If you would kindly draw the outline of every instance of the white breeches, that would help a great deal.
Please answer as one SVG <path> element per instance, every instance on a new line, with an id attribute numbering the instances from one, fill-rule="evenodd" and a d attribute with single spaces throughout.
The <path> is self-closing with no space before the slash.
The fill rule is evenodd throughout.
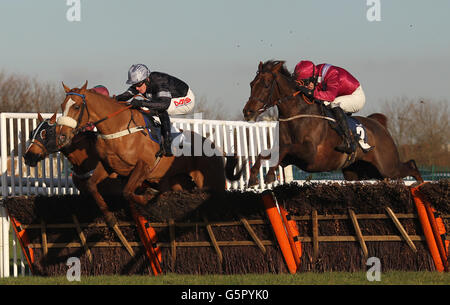
<path id="1" fill-rule="evenodd" d="M 363 90 L 361 86 L 359 86 L 352 94 L 343 96 L 336 97 L 334 101 L 330 103 L 332 108 L 337 107 L 338 107 L 342 108 L 345 112 L 349 113 L 353 113 L 357 112 L 362 109 L 365 103 L 365 95 Z"/>
<path id="2" fill-rule="evenodd" d="M 189 88 L 187 95 L 184 97 L 172 98 L 171 101 L 170 105 L 167 111 L 169 115 L 177 115 L 186 114 L 190 113 L 193 109 L 195 104 L 195 97 L 193 92 Z"/>

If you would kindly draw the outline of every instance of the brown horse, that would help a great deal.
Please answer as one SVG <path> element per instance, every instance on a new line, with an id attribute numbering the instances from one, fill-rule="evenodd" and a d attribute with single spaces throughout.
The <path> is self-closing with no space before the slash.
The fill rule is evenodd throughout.
<path id="1" fill-rule="evenodd" d="M 237 162 L 232 158 L 228 158 L 225 168 L 223 155 L 206 156 L 202 153 L 199 157 L 194 155 L 195 143 L 191 148 L 190 154 L 176 157 L 168 157 L 156 158 L 155 154 L 159 149 L 159 144 L 153 141 L 142 126 L 146 126 L 144 119 L 139 111 L 125 106 L 110 98 L 86 89 L 87 83 L 80 89 L 76 88 L 70 89 L 63 84 L 66 94 L 66 98 L 62 104 L 63 116 L 58 121 L 56 131 L 59 148 L 70 144 L 78 130 L 89 122 L 94 122 L 99 133 L 99 137 L 96 142 L 96 149 L 100 160 L 92 176 L 87 182 L 87 187 L 101 209 L 110 225 L 115 225 L 115 219 L 109 211 L 106 203 L 98 191 L 97 187 L 98 183 L 114 172 L 122 176 L 127 176 L 128 180 L 123 190 L 124 197 L 131 203 L 136 202 L 144 205 L 154 196 L 150 194 L 135 194 L 136 188 L 144 182 L 159 182 L 163 189 L 168 189 L 163 185 L 169 183 L 169 177 L 174 177 L 180 174 L 190 174 L 198 188 L 219 191 L 225 191 L 225 179 L 234 180 L 238 179 L 240 172 L 234 176 L 233 172 Z M 202 147 L 208 146 L 208 140 L 190 133 L 193 140 L 200 138 Z M 215 148 L 212 142 L 209 147 Z"/>
<path id="2" fill-rule="evenodd" d="M 96 166 L 98 162 L 98 157 L 94 149 L 95 139 L 93 133 L 79 133 L 74 140 L 72 145 L 65 147 L 62 151 L 73 166 L 73 171 L 72 178 L 75 185 L 82 193 L 86 191 L 85 182 L 90 174 Z M 29 166 L 35 167 L 39 161 L 43 160 L 50 154 L 58 151 L 56 143 L 56 113 L 49 119 L 45 121 L 38 112 L 38 118 L 39 124 L 30 134 L 30 142 L 26 150 L 24 157 L 25 163 Z M 111 192 L 115 189 L 112 187 Z"/>
<path id="3" fill-rule="evenodd" d="M 72 165 L 72 180 L 76 188 L 82 193 L 88 193 L 87 182 L 99 162 L 99 158 L 95 147 L 97 138 L 95 132 L 85 131 L 77 134 L 72 141 L 71 144 L 64 147 L 60 150 L 67 158 Z M 56 112 L 50 119 L 44 120 L 38 112 L 38 118 L 39 124 L 30 134 L 29 144 L 24 155 L 25 164 L 34 168 L 40 160 L 43 160 L 51 154 L 57 152 L 58 148 L 56 142 Z M 115 173 L 112 174 L 100 184 L 101 193 L 110 195 L 117 194 L 121 194 L 123 186 L 123 180 Z M 176 177 L 171 177 L 170 188 L 175 191 L 192 189 L 194 185 L 189 176 L 185 175 L 181 175 Z M 158 185 L 151 185 L 152 188 L 158 188 Z M 144 184 L 144 188 L 150 186 Z"/>
<path id="4" fill-rule="evenodd" d="M 251 95 L 243 110 L 244 117 L 248 121 L 255 121 L 260 114 L 271 107 L 277 106 L 279 115 L 279 146 L 271 149 L 278 149 L 278 158 L 275 165 L 271 166 L 265 178 L 266 183 L 274 182 L 275 177 L 274 172 L 280 164 L 284 167 L 292 164 L 307 172 L 323 172 L 341 169 L 346 180 L 380 179 L 389 178 L 396 179 L 411 176 L 421 183 L 423 180 L 413 159 L 405 163 L 400 162 L 399 154 L 393 140 L 386 127 L 387 118 L 381 114 L 374 114 L 367 117 L 355 117 L 366 127 L 368 143 L 376 148 L 364 154 L 359 146 L 353 157 L 333 149 L 340 143 L 341 139 L 337 132 L 329 124 L 330 119 L 322 114 L 322 105 L 310 101 L 297 91 L 297 85 L 294 79 L 284 65 L 284 61 L 272 61 L 260 62 L 256 76 L 251 83 Z M 257 176 L 262 159 L 268 160 L 272 155 L 263 156 L 259 155 L 251 171 L 249 182 L 249 186 L 257 184 L 258 180 Z"/>

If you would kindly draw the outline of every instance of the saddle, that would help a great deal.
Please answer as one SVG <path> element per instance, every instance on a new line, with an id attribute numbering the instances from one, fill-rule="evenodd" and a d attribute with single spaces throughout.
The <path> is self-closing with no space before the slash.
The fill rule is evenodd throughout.
<path id="1" fill-rule="evenodd" d="M 347 116 L 347 120 L 350 131 L 355 140 L 358 144 L 363 150 L 369 149 L 371 147 L 367 141 L 367 134 L 365 126 L 357 119 L 351 116 L 351 114 Z M 322 115 L 336 120 L 332 110 L 327 106 L 322 103 L 319 103 Z M 336 131 L 340 134 L 339 125 L 334 121 L 328 120 L 330 127 Z"/>
<path id="2" fill-rule="evenodd" d="M 155 120 L 155 118 L 154 117 L 141 112 L 143 116 L 145 123 L 145 128 L 147 131 L 149 136 L 152 140 L 158 144 L 160 144 L 162 140 L 161 131 L 161 125 L 159 121 Z M 172 141 L 179 146 L 185 144 L 186 144 L 185 136 L 183 135 L 182 131 L 172 125 L 171 124 L 171 129 Z"/>
<path id="3" fill-rule="evenodd" d="M 153 117 L 141 112 L 145 122 L 145 127 L 147 131 L 149 136 L 152 140 L 158 144 L 162 143 L 161 142 L 161 127 L 160 123 L 156 121 Z"/>

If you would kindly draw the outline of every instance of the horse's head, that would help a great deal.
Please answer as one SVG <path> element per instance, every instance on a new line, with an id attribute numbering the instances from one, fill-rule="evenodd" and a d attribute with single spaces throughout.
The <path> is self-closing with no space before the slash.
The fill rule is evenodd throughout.
<path id="1" fill-rule="evenodd" d="M 56 112 L 50 119 L 44 120 L 39 112 L 38 115 L 39 124 L 34 130 L 30 132 L 29 139 L 29 143 L 24 156 L 25 164 L 29 166 L 35 167 L 39 161 L 43 160 L 48 155 L 57 151 L 56 138 Z"/>
<path id="2" fill-rule="evenodd" d="M 87 123 L 89 119 L 89 115 L 86 102 L 86 94 L 88 93 L 87 86 L 87 82 L 80 88 L 75 88 L 71 89 L 62 84 L 66 93 L 64 101 L 61 105 L 63 115 L 58 119 L 56 131 L 58 148 L 61 148 L 71 143 L 71 141 L 75 134 L 75 130 L 79 127 Z"/>
<path id="3" fill-rule="evenodd" d="M 269 61 L 265 63 L 260 62 L 257 73 L 254 79 L 250 84 L 251 90 L 251 95 L 243 110 L 244 118 L 248 121 L 255 121 L 259 115 L 269 108 L 275 106 L 279 98 L 279 94 L 280 94 L 276 79 L 279 72 L 284 69 L 284 61 Z"/>

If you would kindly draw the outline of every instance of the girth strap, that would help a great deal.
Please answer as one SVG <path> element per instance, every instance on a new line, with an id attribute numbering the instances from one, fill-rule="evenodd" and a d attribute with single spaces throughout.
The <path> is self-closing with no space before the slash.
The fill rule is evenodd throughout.
<path id="1" fill-rule="evenodd" d="M 111 134 L 106 135 L 102 134 L 98 134 L 98 138 L 107 139 L 109 139 L 108 140 L 117 138 L 130 134 L 143 130 L 146 127 L 140 126 L 136 126 L 138 127 L 133 127 L 129 129 L 127 129 Z"/>

